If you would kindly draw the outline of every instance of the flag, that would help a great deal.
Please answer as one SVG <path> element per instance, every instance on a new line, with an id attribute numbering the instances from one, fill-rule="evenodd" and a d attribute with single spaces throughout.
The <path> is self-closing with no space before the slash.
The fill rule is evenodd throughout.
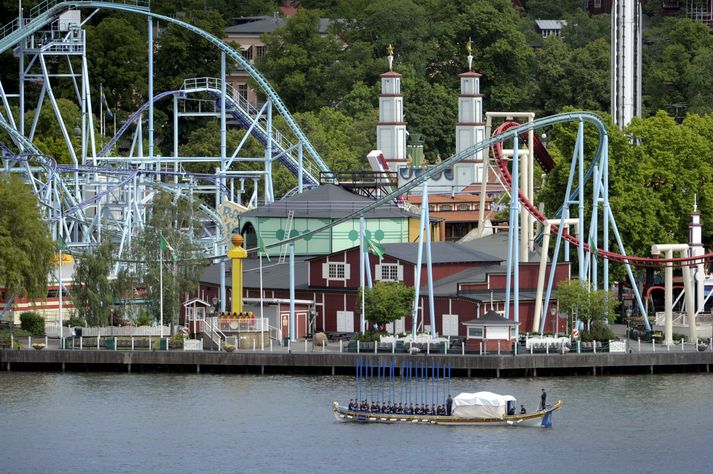
<path id="1" fill-rule="evenodd" d="M 379 258 L 383 258 L 385 251 L 384 246 L 379 243 L 373 240 L 365 234 L 364 239 L 367 246 L 368 252 L 379 257 Z"/>
<path id="2" fill-rule="evenodd" d="M 60 237 L 58 243 L 58 247 L 61 252 L 70 254 L 72 252 L 71 251 L 68 247 L 65 241 L 62 237 Z"/>
<path id="3" fill-rule="evenodd" d="M 105 96 L 103 88 L 101 88 L 100 97 L 100 101 L 102 105 L 102 107 L 104 107 L 106 111 L 108 116 L 113 118 L 113 114 L 109 107 L 108 102 Z"/>
<path id="4" fill-rule="evenodd" d="M 263 239 L 259 236 L 258 235 L 259 252 L 267 258 L 268 262 L 272 261 L 271 260 L 264 243 Z"/>
<path id="5" fill-rule="evenodd" d="M 162 251 L 167 250 L 171 252 L 172 258 L 175 262 L 176 258 L 175 249 L 173 248 L 163 236 L 164 235 L 160 234 L 160 250 Z"/>

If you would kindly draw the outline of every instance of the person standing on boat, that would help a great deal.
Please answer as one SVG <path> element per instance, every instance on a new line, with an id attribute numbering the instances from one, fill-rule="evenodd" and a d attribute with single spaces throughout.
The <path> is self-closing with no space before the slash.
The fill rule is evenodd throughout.
<path id="1" fill-rule="evenodd" d="M 546 389 L 542 388 L 540 410 L 544 410 L 546 407 L 546 399 L 547 395 L 545 390 Z"/>
<path id="2" fill-rule="evenodd" d="M 446 403 L 446 411 L 447 416 L 451 416 L 452 412 L 452 408 L 453 400 L 450 394 L 449 393 Z"/>
<path id="3" fill-rule="evenodd" d="M 524 406 L 524 405 L 521 404 L 520 414 L 526 414 L 527 412 Z"/>

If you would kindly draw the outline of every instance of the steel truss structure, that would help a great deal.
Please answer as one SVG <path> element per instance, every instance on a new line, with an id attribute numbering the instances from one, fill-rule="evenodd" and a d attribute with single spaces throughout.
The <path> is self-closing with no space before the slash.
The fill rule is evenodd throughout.
<path id="1" fill-rule="evenodd" d="M 199 199 L 202 229 L 197 238 L 208 256 L 224 255 L 227 240 L 216 209 L 227 199 L 251 207 L 275 200 L 272 181 L 273 167 L 277 161 L 297 177 L 296 193 L 304 187 L 319 184 L 319 173 L 330 171 L 270 85 L 238 52 L 218 38 L 185 22 L 151 12 L 147 0 L 107 1 L 76 1 L 46 0 L 0 30 L 0 53 L 12 48 L 19 61 L 19 86 L 16 94 L 5 90 L 0 76 L 0 126 L 10 140 L 0 146 L 1 172 L 22 174 L 32 186 L 39 199 L 54 238 L 65 240 L 70 247 L 92 246 L 108 236 L 119 245 L 119 259 L 131 245 L 131 237 L 146 224 L 153 197 L 160 191 L 170 193 L 176 199 Z M 93 99 L 84 25 L 101 9 L 144 15 L 147 20 L 148 100 L 124 122 L 114 136 L 104 143 L 97 132 L 96 115 L 103 97 Z M 221 78 L 186 78 L 180 90 L 154 92 L 154 24 L 157 20 L 184 28 L 213 44 L 221 61 Z M 220 156 L 181 156 L 179 152 L 180 120 L 184 117 L 207 117 L 219 120 Z M 71 160 L 70 164 L 62 165 L 40 152 L 35 143 L 41 111 L 51 108 Z M 171 156 L 160 156 L 154 145 L 154 104 L 161 100 L 172 100 L 173 143 Z M 233 63 L 247 71 L 265 94 L 266 102 L 257 110 L 222 79 Z M 81 113 L 81 124 L 68 123 L 58 104 L 56 91 L 70 89 Z M 226 137 L 230 126 L 247 130 L 236 150 L 228 150 Z M 242 149 L 251 135 L 263 146 L 262 156 L 245 156 Z M 208 163 L 215 173 L 191 173 L 185 168 L 188 163 Z M 121 138 L 130 144 L 128 152 L 120 152 Z M 252 185 L 253 193 L 245 197 L 246 182 Z M 279 130 L 273 118 L 279 115 L 283 124 Z M 90 10 L 90 15 L 81 20 L 80 10 Z M 13 106 L 20 112 L 13 116 Z M 245 163 L 255 163 L 247 170 Z"/>

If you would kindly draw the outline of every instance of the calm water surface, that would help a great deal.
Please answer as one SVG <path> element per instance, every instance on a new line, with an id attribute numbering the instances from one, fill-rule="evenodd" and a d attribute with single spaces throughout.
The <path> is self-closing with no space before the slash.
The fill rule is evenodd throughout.
<path id="1" fill-rule="evenodd" d="M 412 472 L 623 473 L 712 472 L 713 378 L 707 375 L 677 375 L 520 379 L 454 379 L 451 392 L 485 390 L 512 394 L 530 410 L 536 406 L 541 388 L 546 388 L 550 399 L 565 399 L 565 407 L 555 415 L 553 429 L 339 424 L 330 412 L 331 401 L 354 397 L 352 377 L 136 374 L 65 374 L 0 372 L 0 473 L 51 472 L 371 472 Z"/>

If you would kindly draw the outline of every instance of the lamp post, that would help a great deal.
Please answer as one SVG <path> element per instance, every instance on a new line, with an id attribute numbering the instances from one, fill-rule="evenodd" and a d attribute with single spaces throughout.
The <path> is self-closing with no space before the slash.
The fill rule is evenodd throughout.
<path id="1" fill-rule="evenodd" d="M 626 311 L 626 318 L 627 330 L 626 335 L 627 333 L 627 338 L 629 338 L 631 337 L 630 330 L 630 323 L 632 314 L 632 310 L 631 308 L 627 308 Z"/>
<path id="2" fill-rule="evenodd" d="M 556 308 L 554 305 L 550 307 L 550 314 L 552 322 L 552 333 L 556 338 L 557 324 L 557 316 L 556 312 L 557 312 Z"/>

